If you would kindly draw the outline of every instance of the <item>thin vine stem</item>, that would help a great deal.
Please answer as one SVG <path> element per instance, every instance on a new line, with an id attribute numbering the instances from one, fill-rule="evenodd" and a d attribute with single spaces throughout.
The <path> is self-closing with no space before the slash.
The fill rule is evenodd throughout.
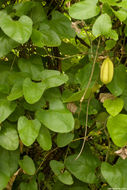
<path id="1" fill-rule="evenodd" d="M 93 64 L 90 77 L 86 88 L 83 95 L 80 100 L 80 110 L 78 115 L 80 115 L 82 103 L 84 99 L 88 89 L 91 83 L 95 67 L 96 59 L 97 61 L 98 52 L 100 44 L 100 39 L 99 37 L 98 46 L 97 44 L 96 54 L 95 55 Z M 87 109 L 86 118 L 85 129 L 84 138 L 82 146 L 80 151 L 77 157 L 76 156 L 76 160 L 79 158 L 83 151 L 85 145 L 87 133 L 87 127 L 88 123 L 87 125 L 88 121 L 88 110 L 91 97 L 91 95 L 89 99 L 88 98 Z"/>
<path id="2" fill-rule="evenodd" d="M 85 126 L 85 130 L 84 134 L 83 143 L 80 151 L 77 157 L 76 156 L 76 161 L 78 159 L 83 151 L 85 145 L 87 133 L 88 125 L 88 116 L 89 106 L 91 98 L 91 95 L 88 100 L 86 114 L 86 119 Z"/>

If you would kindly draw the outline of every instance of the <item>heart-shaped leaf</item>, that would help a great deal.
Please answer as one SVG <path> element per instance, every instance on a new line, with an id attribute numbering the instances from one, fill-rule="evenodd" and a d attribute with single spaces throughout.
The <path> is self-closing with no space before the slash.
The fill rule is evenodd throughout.
<path id="1" fill-rule="evenodd" d="M 93 26 L 92 31 L 95 36 L 104 35 L 106 35 L 110 33 L 112 26 L 111 19 L 106 13 L 101 15 L 96 19 L 96 20 Z"/>
<path id="2" fill-rule="evenodd" d="M 82 153 L 78 159 L 76 159 L 77 155 L 77 154 L 72 155 L 67 158 L 65 164 L 66 168 L 78 179 L 84 182 L 92 184 L 92 183 L 96 183 L 97 182 L 97 178 L 95 174 L 95 170 L 100 164 L 99 160 L 93 155 L 92 154 L 90 150 L 89 151 L 89 147 L 85 147 L 85 151 Z"/>
<path id="3" fill-rule="evenodd" d="M 18 130 L 20 138 L 24 145 L 29 146 L 32 144 L 33 144 L 33 143 L 37 137 L 38 136 L 41 125 L 41 124 L 37 119 L 33 120 L 28 120 L 25 116 L 21 116 L 18 121 Z"/>
<path id="4" fill-rule="evenodd" d="M 105 179 L 112 188 L 116 188 L 121 189 L 127 188 L 127 182 L 126 178 L 127 174 L 127 158 L 126 160 L 122 160 L 120 157 L 119 159 L 115 165 L 113 165 L 113 166 L 108 163 L 104 162 L 105 163 L 102 163 L 101 169 L 102 175 L 103 175 Z"/>
<path id="5" fill-rule="evenodd" d="M 31 19 L 27 16 L 24 15 L 20 17 L 21 18 L 17 21 L 12 20 L 10 16 L 5 12 L 4 11 L 0 11 L 0 26 L 4 33 L 11 38 L 16 41 L 22 44 L 28 41 L 32 33 L 32 24 L 33 24 Z"/>
<path id="6" fill-rule="evenodd" d="M 25 100 L 30 104 L 33 104 L 37 102 L 41 97 L 43 93 L 46 88 L 45 83 L 40 82 L 38 83 L 32 82 L 30 78 L 26 78 L 24 81 L 23 86 L 23 92 Z"/>
<path id="7" fill-rule="evenodd" d="M 48 128 L 53 131 L 56 132 L 62 133 L 66 133 L 72 131 L 74 128 L 74 119 L 71 113 L 67 110 L 39 110 L 36 112 L 36 116 L 38 120 Z"/>
<path id="8" fill-rule="evenodd" d="M 20 167 L 29 175 L 34 175 L 36 169 L 35 168 L 34 162 L 33 161 L 30 157 L 26 155 L 26 156 L 23 157 L 23 160 L 20 160 L 19 163 Z"/>
<path id="9" fill-rule="evenodd" d="M 127 115 L 123 114 L 118 114 L 120 115 L 116 115 L 115 117 L 110 116 L 108 119 L 107 125 L 108 131 L 110 135 L 110 136 L 115 144 L 120 147 L 122 147 L 126 145 L 127 143 Z"/>
<path id="10" fill-rule="evenodd" d="M 109 99 L 108 99 L 104 101 L 103 105 L 106 109 L 109 114 L 113 116 L 115 116 L 120 113 L 123 108 L 124 104 L 124 102 L 121 98 L 117 98 L 113 100 Z"/>

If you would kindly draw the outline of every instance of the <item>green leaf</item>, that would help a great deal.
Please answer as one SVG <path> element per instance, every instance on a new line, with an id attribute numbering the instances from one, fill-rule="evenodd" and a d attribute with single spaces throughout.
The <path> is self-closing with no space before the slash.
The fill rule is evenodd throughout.
<path id="1" fill-rule="evenodd" d="M 26 59 L 20 58 L 18 61 L 18 66 L 20 70 L 21 71 L 25 73 L 29 73 L 32 79 L 33 80 L 37 81 L 41 80 L 41 73 L 44 69 L 41 57 L 37 56 L 32 56 L 28 59 Z"/>
<path id="2" fill-rule="evenodd" d="M 64 103 L 71 102 L 79 101 L 82 97 L 85 91 L 85 90 L 85 89 L 72 94 L 70 97 L 64 99 L 63 101 Z M 91 94 L 91 90 L 90 87 L 87 91 L 87 92 L 84 99 L 88 99 Z"/>
<path id="3" fill-rule="evenodd" d="M 61 162 L 55 160 L 51 160 L 50 162 L 50 166 L 53 171 L 59 180 L 63 183 L 68 185 L 72 185 L 73 184 L 73 180 L 71 174 L 66 170 L 64 170 L 64 164 Z"/>
<path id="4" fill-rule="evenodd" d="M 41 125 L 39 121 L 37 119 L 33 120 L 28 120 L 25 116 L 21 116 L 18 121 L 18 130 L 20 138 L 24 145 L 29 146 L 32 144 L 33 144 L 33 143 L 37 137 L 38 136 Z"/>
<path id="5" fill-rule="evenodd" d="M 57 145 L 58 147 L 62 147 L 66 146 L 73 140 L 74 136 L 74 134 L 72 133 L 61 133 L 57 135 Z"/>
<path id="6" fill-rule="evenodd" d="M 21 80 L 19 81 L 17 81 L 13 86 L 10 93 L 7 97 L 8 100 L 11 101 L 15 100 L 23 96 L 23 81 Z"/>
<path id="7" fill-rule="evenodd" d="M 127 16 L 127 12 L 126 9 L 120 8 L 122 9 L 120 9 L 117 11 L 115 11 L 112 9 L 116 17 L 122 22 L 125 20 L 126 20 Z"/>
<path id="8" fill-rule="evenodd" d="M 40 24 L 40 23 L 44 22 L 47 18 L 47 16 L 43 6 L 41 2 L 36 2 L 38 1 L 34 2 L 34 3 L 36 6 L 32 8 L 31 15 L 32 21 L 33 19 L 34 27 L 35 25 L 37 29 L 38 28 Z"/>
<path id="9" fill-rule="evenodd" d="M 8 79 L 8 75 L 11 74 L 7 71 L 1 71 L 0 73 L 0 92 L 4 94 L 8 94 L 10 90 L 10 85 Z M 1 67 L 0 69 L 1 70 Z"/>
<path id="10" fill-rule="evenodd" d="M 6 188 L 7 185 L 10 178 L 16 171 L 18 167 L 19 153 L 19 151 L 8 151 L 0 147 L 0 188 L 1 190 L 5 188 Z"/>
<path id="11" fill-rule="evenodd" d="M 36 112 L 36 116 L 38 120 L 48 128 L 51 130 L 55 132 L 62 133 L 66 133 L 72 131 L 74 128 L 74 119 L 71 113 L 67 110 L 40 110 Z"/>
<path id="12" fill-rule="evenodd" d="M 20 185 L 20 190 L 38 190 L 38 187 L 35 179 L 30 180 L 28 183 L 22 182 Z"/>
<path id="13" fill-rule="evenodd" d="M 76 3 L 73 5 L 71 7 L 69 11 L 70 16 L 73 18 L 83 20 L 91 18 L 99 14 L 100 10 L 99 7 L 96 6 L 96 5 L 98 1 L 99 0 L 83 0 L 83 1 Z"/>
<path id="14" fill-rule="evenodd" d="M 92 64 L 90 63 L 87 64 L 77 72 L 76 77 L 76 83 L 77 81 L 80 85 L 81 83 L 81 87 L 82 89 L 86 88 L 87 85 L 90 77 L 92 68 Z M 98 78 L 99 74 L 99 65 L 97 64 L 96 63 L 95 67 L 91 83 L 89 87 L 91 88 L 95 83 Z"/>
<path id="15" fill-rule="evenodd" d="M 23 160 L 19 160 L 19 164 L 20 166 L 25 172 L 26 173 L 29 175 L 34 175 L 36 170 L 35 167 L 33 160 L 28 156 L 26 154 L 23 158 Z"/>
<path id="16" fill-rule="evenodd" d="M 86 186 L 88 185 L 84 183 L 79 181 L 80 180 L 75 180 L 73 184 L 74 185 L 69 185 L 69 186 L 64 184 L 59 181 L 56 182 L 53 187 L 53 190 L 61 190 L 59 189 L 66 190 L 89 190 L 88 186 Z"/>
<path id="17" fill-rule="evenodd" d="M 121 188 L 119 189 L 124 188 L 122 189 L 126 188 L 127 188 L 127 179 L 126 181 L 127 172 L 126 167 L 127 169 L 127 159 L 123 160 L 120 158 L 119 158 L 116 164 L 113 165 L 113 166 L 108 163 L 104 162 L 102 163 L 101 168 L 101 172 L 103 176 L 108 183 L 112 188 Z"/>
<path id="18" fill-rule="evenodd" d="M 71 38 L 75 37 L 75 33 L 74 29 L 72 29 L 71 25 L 71 21 L 63 14 L 57 11 L 53 11 L 52 14 L 52 20 L 50 21 L 50 25 L 52 29 L 53 30 L 58 34 L 60 38 Z"/>
<path id="19" fill-rule="evenodd" d="M 39 142 L 40 147 L 46 151 L 50 150 L 52 146 L 52 141 L 50 133 L 48 129 L 43 126 L 41 126 L 41 128 L 39 132 L 39 134 L 37 138 L 38 144 Z"/>
<path id="20" fill-rule="evenodd" d="M 40 109 L 46 105 L 46 103 L 44 97 L 42 96 L 39 101 L 34 104 L 28 104 L 24 99 L 23 106 L 26 110 L 32 111 L 36 111 Z"/>
<path id="21" fill-rule="evenodd" d="M 113 79 L 110 83 L 106 85 L 110 91 L 113 95 L 118 96 L 122 94 L 124 89 L 125 89 L 127 75 L 125 66 L 121 64 L 119 66 L 115 67 Z"/>
<path id="22" fill-rule="evenodd" d="M 11 125 L 7 123 L 6 122 L 4 126 L 2 126 L 2 130 L 0 132 L 0 145 L 4 148 L 8 150 L 16 150 L 18 148 L 19 144 L 19 140 L 17 131 L 15 127 L 16 126 Z"/>
<path id="23" fill-rule="evenodd" d="M 127 1 L 126 0 L 123 0 L 119 3 L 117 3 L 117 6 L 122 7 L 122 8 L 127 9 Z"/>
<path id="24" fill-rule="evenodd" d="M 65 55 L 73 55 L 81 53 L 80 52 L 80 51 L 76 45 L 75 47 L 72 43 L 68 42 L 69 43 L 62 42 L 60 46 L 59 47 L 60 52 Z"/>
<path id="25" fill-rule="evenodd" d="M 124 104 L 124 102 L 121 98 L 117 98 L 113 100 L 108 99 L 104 101 L 103 105 L 106 109 L 109 114 L 113 116 L 115 116 L 120 113 L 123 108 Z"/>
<path id="26" fill-rule="evenodd" d="M 8 54 L 12 49 L 17 47 L 19 44 L 7 36 L 0 30 L 0 45 L 1 43 L 0 48 L 0 58 Z"/>
<path id="27" fill-rule="evenodd" d="M 13 7 L 16 11 L 16 16 L 20 16 L 19 17 L 23 15 L 25 15 L 35 6 L 35 2 L 27 1 L 25 2 L 23 2 L 15 4 Z"/>
<path id="28" fill-rule="evenodd" d="M 74 159 L 77 157 L 77 154 L 72 155 L 68 157 L 67 158 L 65 164 L 66 168 L 78 179 L 82 181 L 90 184 L 95 183 L 97 182 L 97 178 L 95 174 L 95 169 L 100 165 L 100 161 L 93 155 L 92 154 L 88 147 L 85 147 L 85 151 L 82 153 L 78 159 Z"/>
<path id="29" fill-rule="evenodd" d="M 108 39 L 110 37 L 112 39 L 116 41 L 117 41 L 119 37 L 117 32 L 114 30 L 110 30 L 110 32 L 106 35 L 105 35 Z"/>
<path id="30" fill-rule="evenodd" d="M 116 146 L 122 147 L 126 145 L 127 143 L 127 115 L 123 114 L 120 114 L 114 117 L 110 116 L 108 119 L 107 125 L 108 131 L 112 140 Z"/>
<path id="31" fill-rule="evenodd" d="M 109 5 L 116 6 L 118 4 L 116 2 L 119 0 L 99 0 L 103 3 L 108 3 Z"/>
<path id="32" fill-rule="evenodd" d="M 21 18 L 17 21 L 12 20 L 10 16 L 5 12 L 4 11 L 0 11 L 0 26 L 4 33 L 11 38 L 16 41 L 22 44 L 28 41 L 32 33 L 32 21 L 29 17 L 24 15 L 20 17 Z"/>
<path id="33" fill-rule="evenodd" d="M 92 31 L 94 36 L 106 35 L 110 33 L 112 26 L 111 19 L 108 15 L 108 14 L 105 13 L 105 14 L 100 15 L 96 20 L 93 26 Z"/>
<path id="34" fill-rule="evenodd" d="M 108 40 L 107 39 L 106 44 L 105 50 L 111 50 L 114 46 L 115 48 L 116 42 L 117 41 L 112 40 Z"/>
<path id="35" fill-rule="evenodd" d="M 67 82 L 68 78 L 69 77 L 65 74 L 61 74 L 59 71 L 53 70 L 44 70 L 43 72 L 42 70 L 41 77 L 42 83 L 45 83 L 46 88 L 50 88 L 59 86 Z"/>
<path id="36" fill-rule="evenodd" d="M 60 46 L 61 42 L 60 38 L 59 37 L 55 31 L 51 30 L 50 26 L 45 24 L 42 30 L 41 31 L 35 30 L 37 29 L 33 29 L 31 38 L 34 45 L 38 47 L 48 46 L 51 47 L 55 47 Z"/>
<path id="37" fill-rule="evenodd" d="M 14 111 L 16 107 L 16 103 L 14 102 L 9 102 L 8 100 L 4 99 L 0 99 L 0 124 L 2 122 L 7 118 L 8 118 L 9 115 Z"/>
<path id="38" fill-rule="evenodd" d="M 40 82 L 38 83 L 33 82 L 29 79 L 31 78 L 27 78 L 24 80 L 23 87 L 23 92 L 25 100 L 30 104 L 33 104 L 37 102 L 41 97 L 43 93 L 46 88 L 45 83 Z"/>

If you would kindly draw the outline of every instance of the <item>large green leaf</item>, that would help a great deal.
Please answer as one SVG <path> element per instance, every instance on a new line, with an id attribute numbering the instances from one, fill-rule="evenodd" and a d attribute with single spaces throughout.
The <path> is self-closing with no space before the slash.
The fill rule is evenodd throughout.
<path id="1" fill-rule="evenodd" d="M 29 175 L 34 175 L 36 169 L 35 168 L 34 162 L 33 161 L 30 157 L 26 155 L 26 156 L 23 157 L 23 160 L 20 160 L 19 163 L 20 167 L 24 170 L 22 171 L 26 171 L 24 172 L 27 173 Z"/>
<path id="2" fill-rule="evenodd" d="M 8 118 L 9 115 L 14 111 L 16 107 L 16 103 L 14 102 L 9 102 L 8 100 L 4 99 L 0 99 L 0 124 L 2 122 L 7 118 Z"/>
<path id="3" fill-rule="evenodd" d="M 44 69 L 41 57 L 37 56 L 32 56 L 28 59 L 26 59 L 20 58 L 18 61 L 18 66 L 21 71 L 25 73 L 29 73 L 33 81 L 34 80 L 36 81 L 41 80 L 41 73 Z"/>
<path id="4" fill-rule="evenodd" d="M 106 13 L 101 15 L 96 19 L 96 20 L 93 26 L 92 31 L 94 35 L 95 36 L 106 35 L 110 33 L 112 26 L 111 19 Z"/>
<path id="5" fill-rule="evenodd" d="M 57 11 L 54 11 L 52 14 L 52 20 L 49 22 L 52 29 L 53 30 L 58 34 L 60 38 L 70 38 L 75 37 L 75 32 L 72 28 L 71 25 L 71 21 L 63 14 Z"/>
<path id="6" fill-rule="evenodd" d="M 22 44 L 28 41 L 32 33 L 32 20 L 27 16 L 21 16 L 19 20 L 17 21 L 12 20 L 10 16 L 5 12 L 4 11 L 0 11 L 0 26 L 4 33 L 11 38 L 16 41 Z"/>
<path id="7" fill-rule="evenodd" d="M 73 180 L 71 174 L 66 170 L 64 170 L 64 164 L 61 162 L 55 160 L 51 160 L 50 162 L 50 166 L 53 171 L 59 180 L 63 183 L 68 185 L 72 185 L 73 184 Z M 62 171 L 63 170 L 65 171 Z"/>
<path id="8" fill-rule="evenodd" d="M 127 159 L 125 160 L 121 160 L 123 159 L 119 158 L 116 164 L 113 165 L 113 166 L 108 163 L 105 163 L 107 162 L 102 163 L 101 170 L 102 174 L 107 182 L 108 182 L 111 187 L 114 188 L 122 189 L 127 188 L 127 182 L 126 178 L 127 174 Z"/>
<path id="9" fill-rule="evenodd" d="M 47 46 L 51 47 L 55 47 L 60 46 L 61 42 L 60 38 L 59 37 L 55 31 L 51 30 L 50 26 L 46 24 L 45 24 L 42 29 L 43 30 L 39 31 L 35 29 L 33 29 L 31 38 L 35 46 L 40 47 Z"/>
<path id="10" fill-rule="evenodd" d="M 109 114 L 113 116 L 115 116 L 120 113 L 123 108 L 124 104 L 124 102 L 121 98 L 117 98 L 113 100 L 108 99 L 106 100 L 105 100 L 103 105 L 106 109 Z"/>
<path id="11" fill-rule="evenodd" d="M 6 187 L 8 182 L 10 178 L 13 174 L 17 170 L 18 166 L 19 155 L 19 151 L 8 151 L 0 147 L 0 189 L 2 190 Z"/>
<path id="12" fill-rule="evenodd" d="M 17 4 L 13 6 L 15 7 L 13 7 L 16 11 L 15 15 L 20 17 L 20 16 L 24 15 L 28 15 L 26 14 L 36 5 L 35 2 L 27 1 L 25 2 L 17 3 Z"/>
<path id="13" fill-rule="evenodd" d="M 69 9 L 70 16 L 76 19 L 82 19 L 80 20 L 87 19 L 91 18 L 99 14 L 100 10 L 99 7 L 96 6 L 96 5 L 98 1 L 99 0 L 83 0 L 83 1 L 76 3 L 75 4 L 71 6 L 70 11 Z"/>
<path id="14" fill-rule="evenodd" d="M 43 126 L 41 126 L 41 128 L 39 132 L 39 134 L 37 138 L 37 140 L 41 148 L 47 151 L 51 149 L 52 145 L 52 141 L 50 133 L 48 129 Z"/>
<path id="15" fill-rule="evenodd" d="M 122 147 L 126 145 L 127 143 L 127 115 L 123 114 L 120 114 L 114 117 L 110 116 L 108 119 L 107 126 L 110 136 L 113 141 L 117 146 Z"/>
<path id="16" fill-rule="evenodd" d="M 31 78 L 27 78 L 24 80 L 23 87 L 23 92 L 25 100 L 30 104 L 33 104 L 37 102 L 41 97 L 43 93 L 46 88 L 46 87 L 45 83 L 40 82 L 38 83 L 33 82 L 29 79 Z"/>
<path id="17" fill-rule="evenodd" d="M 16 150 L 18 148 L 19 144 L 19 140 L 17 131 L 15 127 L 15 126 L 8 124 L 10 123 L 6 123 L 4 124 L 6 125 L 2 126 L 2 130 L 0 132 L 0 145 L 4 148 L 8 150 Z"/>
<path id="18" fill-rule="evenodd" d="M 38 120 L 48 128 L 53 131 L 56 132 L 62 133 L 66 133 L 72 131 L 74 128 L 74 119 L 71 113 L 67 110 L 39 110 L 36 112 L 36 116 Z"/>
<path id="19" fill-rule="evenodd" d="M 0 45 L 1 43 L 0 48 L 0 58 L 8 54 L 11 50 L 19 45 L 19 44 L 7 36 L 0 30 Z"/>
<path id="20" fill-rule="evenodd" d="M 18 130 L 20 138 L 24 145 L 29 146 L 32 144 L 33 144 L 33 143 L 37 137 L 38 136 L 41 125 L 41 124 L 37 119 L 33 120 L 28 120 L 25 116 L 21 116 L 18 121 Z"/>
<path id="21" fill-rule="evenodd" d="M 113 95 L 118 96 L 122 94 L 125 88 L 127 77 L 126 69 L 124 65 L 121 64 L 115 68 L 113 80 L 108 84 L 106 85 L 110 91 Z"/>
<path id="22" fill-rule="evenodd" d="M 86 146 L 84 151 L 76 161 L 77 154 L 72 155 L 68 157 L 67 158 L 65 164 L 66 168 L 78 179 L 84 182 L 92 184 L 92 183 L 96 183 L 97 182 L 97 178 L 95 174 L 95 170 L 100 164 L 99 160 L 93 155 L 92 154 L 88 147 L 87 148 Z"/>
<path id="23" fill-rule="evenodd" d="M 66 81 L 67 83 L 68 77 L 66 74 L 59 73 L 61 72 L 54 70 L 44 70 L 43 72 L 42 70 L 41 77 L 42 83 L 45 83 L 46 88 L 50 88 L 59 86 L 65 83 Z"/>
<path id="24" fill-rule="evenodd" d="M 44 22 L 47 18 L 47 16 L 44 8 L 41 2 L 37 2 L 36 0 L 36 6 L 32 8 L 31 15 L 32 21 L 33 19 L 34 26 L 36 26 L 36 28 L 39 27 L 40 23 Z M 35 2 L 34 3 L 35 5 Z"/>

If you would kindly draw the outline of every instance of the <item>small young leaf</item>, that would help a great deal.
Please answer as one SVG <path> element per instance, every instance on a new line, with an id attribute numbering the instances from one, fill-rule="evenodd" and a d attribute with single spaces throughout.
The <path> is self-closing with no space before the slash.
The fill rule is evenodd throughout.
<path id="1" fill-rule="evenodd" d="M 19 160 L 19 164 L 20 166 L 24 171 L 26 173 L 29 175 L 34 175 L 36 169 L 35 168 L 34 162 L 33 161 L 30 157 L 26 155 L 26 156 L 23 157 L 23 160 Z"/>

